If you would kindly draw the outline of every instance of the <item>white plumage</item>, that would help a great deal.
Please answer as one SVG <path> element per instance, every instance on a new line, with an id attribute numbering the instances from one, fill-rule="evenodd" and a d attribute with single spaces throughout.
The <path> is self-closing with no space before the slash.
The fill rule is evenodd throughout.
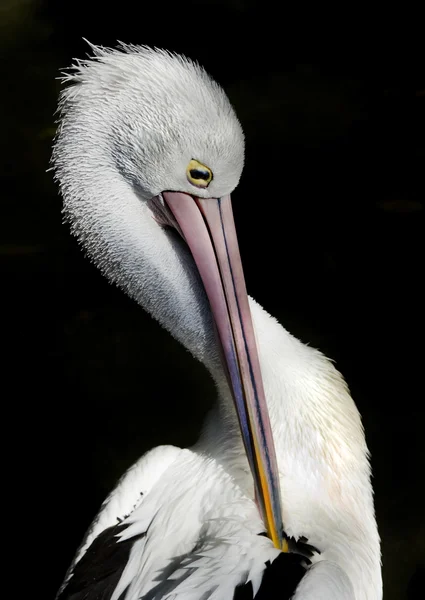
<path id="1" fill-rule="evenodd" d="M 218 388 L 218 402 L 194 448 L 184 450 L 166 445 L 152 450 L 130 469 L 103 505 L 81 547 L 61 589 L 64 599 L 75 568 L 100 533 L 123 521 L 117 540 L 134 540 L 128 559 L 111 596 L 112 600 L 162 599 L 173 600 L 228 600 L 237 585 L 251 581 L 255 593 L 259 588 L 267 560 L 272 562 L 279 553 L 268 538 L 258 534 L 265 530 L 254 499 L 254 488 L 228 384 L 222 368 L 208 302 L 188 248 L 169 228 L 162 227 L 153 217 L 149 201 L 168 189 L 194 195 L 194 190 L 184 171 L 193 157 L 211 168 L 214 176 L 207 189 L 196 189 L 196 196 L 220 198 L 235 189 L 243 169 L 243 131 L 223 91 L 197 66 L 185 58 L 142 47 L 122 46 L 117 51 L 93 47 L 95 58 L 76 64 L 61 99 L 61 121 L 53 158 L 64 201 L 64 209 L 74 231 L 90 256 L 109 279 L 118 284 L 207 366 Z M 379 600 L 382 596 L 379 537 L 375 519 L 367 448 L 359 414 L 339 373 L 325 356 L 297 340 L 250 298 L 250 304 L 279 469 L 283 521 L 286 533 L 296 539 L 305 536 L 319 551 L 295 592 L 295 600 Z"/>

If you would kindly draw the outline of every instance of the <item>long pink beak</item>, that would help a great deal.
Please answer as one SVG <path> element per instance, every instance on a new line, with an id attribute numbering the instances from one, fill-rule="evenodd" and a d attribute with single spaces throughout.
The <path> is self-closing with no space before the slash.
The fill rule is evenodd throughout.
<path id="1" fill-rule="evenodd" d="M 162 196 L 171 211 L 184 238 L 190 249 L 202 279 L 209 301 L 223 352 L 223 364 L 235 404 L 245 449 L 253 476 L 257 502 L 269 535 L 276 547 L 284 551 L 282 517 L 278 471 L 274 445 L 265 397 L 253 327 L 231 205 L 230 195 L 217 199 L 204 199 L 177 192 L 164 192 Z"/>

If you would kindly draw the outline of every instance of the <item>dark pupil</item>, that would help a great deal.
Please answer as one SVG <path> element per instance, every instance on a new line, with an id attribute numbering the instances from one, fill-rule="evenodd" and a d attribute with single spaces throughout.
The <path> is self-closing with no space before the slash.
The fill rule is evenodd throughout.
<path id="1" fill-rule="evenodd" d="M 190 174 L 193 179 L 199 179 L 207 181 L 209 178 L 209 172 L 205 170 L 193 169 L 191 171 L 190 169 Z"/>

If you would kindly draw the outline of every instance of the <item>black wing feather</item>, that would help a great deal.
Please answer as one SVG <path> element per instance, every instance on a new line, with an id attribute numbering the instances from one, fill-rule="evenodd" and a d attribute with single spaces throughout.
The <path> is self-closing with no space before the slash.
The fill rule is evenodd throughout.
<path id="1" fill-rule="evenodd" d="M 292 553 L 281 553 L 271 564 L 266 562 L 266 567 L 260 587 L 255 597 L 255 600 L 275 600 L 277 597 L 280 600 L 289 600 L 294 594 L 296 589 L 307 569 L 306 565 L 309 561 L 304 557 L 298 554 Z M 253 600 L 253 590 L 251 582 L 236 588 L 233 598 L 233 600 Z"/>
<path id="2" fill-rule="evenodd" d="M 127 528 L 126 524 L 119 523 L 102 531 L 94 540 L 74 568 L 71 577 L 56 600 L 110 600 L 126 567 L 133 544 L 145 534 L 121 541 L 116 537 Z M 261 584 L 254 600 L 273 600 L 277 597 L 281 600 L 289 600 L 295 592 L 310 563 L 311 550 L 318 551 L 302 541 L 290 548 L 295 551 L 287 553 L 282 553 L 271 563 L 267 563 Z M 251 582 L 236 587 L 233 600 L 253 600 L 253 591 Z M 123 600 L 126 590 L 119 597 Z"/>
<path id="3" fill-rule="evenodd" d="M 118 524 L 102 531 L 93 541 L 83 556 L 75 566 L 68 582 L 56 600 L 110 600 L 126 566 L 132 546 L 142 536 L 136 536 L 128 540 L 120 541 L 116 536 L 126 529 L 126 525 Z"/>

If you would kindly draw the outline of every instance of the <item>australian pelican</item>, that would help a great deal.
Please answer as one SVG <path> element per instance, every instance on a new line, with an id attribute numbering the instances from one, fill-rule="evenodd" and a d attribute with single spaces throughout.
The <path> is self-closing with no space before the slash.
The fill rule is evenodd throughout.
<path id="1" fill-rule="evenodd" d="M 208 368 L 218 390 L 217 408 L 210 414 L 197 444 L 188 450 L 166 445 L 152 449 L 127 471 L 102 506 L 85 537 L 59 591 L 57 600 L 225 600 L 249 597 L 306 600 L 381 600 L 380 542 L 375 519 L 368 453 L 360 417 L 341 375 L 324 355 L 298 341 L 246 294 L 229 196 L 240 180 L 244 159 L 244 138 L 241 126 L 223 90 L 196 64 L 182 56 L 143 47 L 121 45 L 113 50 L 92 46 L 94 57 L 74 64 L 60 100 L 60 122 L 52 159 L 71 229 L 103 273 L 136 300 Z"/>

